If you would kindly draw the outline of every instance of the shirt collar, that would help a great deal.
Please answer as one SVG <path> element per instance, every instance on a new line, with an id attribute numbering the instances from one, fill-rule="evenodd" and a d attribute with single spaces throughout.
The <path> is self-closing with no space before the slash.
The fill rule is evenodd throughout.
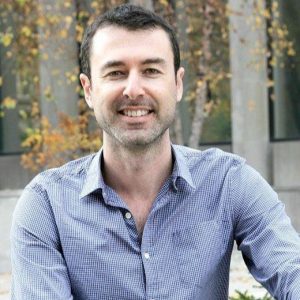
<path id="1" fill-rule="evenodd" d="M 101 164 L 103 152 L 103 151 L 102 147 L 96 154 L 93 158 L 88 168 L 87 169 L 87 174 L 84 183 L 83 187 L 80 194 L 80 198 L 82 198 L 96 191 L 97 190 L 104 189 L 105 185 L 102 174 L 101 169 Z"/>
<path id="2" fill-rule="evenodd" d="M 179 146 L 173 145 L 172 146 L 172 152 L 174 159 L 174 165 L 172 174 L 173 180 L 175 180 L 179 177 L 185 180 L 193 190 L 196 188 L 189 169 L 187 159 L 183 152 L 181 150 Z"/>
<path id="3" fill-rule="evenodd" d="M 82 190 L 80 194 L 80 199 L 98 190 L 103 190 L 105 187 L 105 185 L 101 170 L 101 165 L 103 153 L 102 147 L 96 154 L 93 158 L 87 170 L 87 174 Z M 179 177 L 185 180 L 189 185 L 193 189 L 195 189 L 195 185 L 192 178 L 188 165 L 186 157 L 177 145 L 172 145 L 172 151 L 174 162 L 173 171 L 171 176 L 175 182 L 178 177 Z"/>

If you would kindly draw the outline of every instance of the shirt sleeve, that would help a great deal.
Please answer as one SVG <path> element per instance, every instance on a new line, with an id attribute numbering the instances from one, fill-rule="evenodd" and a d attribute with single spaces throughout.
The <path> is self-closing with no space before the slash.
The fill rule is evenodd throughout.
<path id="1" fill-rule="evenodd" d="M 54 217 L 46 192 L 41 190 L 27 187 L 24 191 L 16 206 L 13 217 L 13 222 L 11 232 L 11 248 L 12 270 L 12 300 L 51 300 L 72 300 L 70 280 L 69 280 L 67 267 L 63 256 L 60 244 L 59 236 Z"/>
<path id="2" fill-rule="evenodd" d="M 290 218 L 286 214 L 284 206 L 273 189 L 269 185 L 256 171 L 247 165 L 236 167 L 231 178 L 231 197 L 235 218 L 235 238 L 239 248 L 242 252 L 244 260 L 253 277 L 265 287 L 275 299 L 286 300 L 300 300 L 300 237 L 291 224 Z"/>

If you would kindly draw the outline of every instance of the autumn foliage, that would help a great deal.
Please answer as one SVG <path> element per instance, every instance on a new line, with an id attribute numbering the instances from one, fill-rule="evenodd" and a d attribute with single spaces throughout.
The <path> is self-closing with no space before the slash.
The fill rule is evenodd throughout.
<path id="1" fill-rule="evenodd" d="M 26 132 L 27 136 L 22 143 L 22 146 L 29 150 L 21 156 L 21 162 L 24 167 L 32 170 L 33 171 L 38 171 L 44 168 L 57 167 L 69 160 L 78 158 L 88 153 L 95 152 L 100 148 L 101 144 L 100 134 L 99 130 L 88 130 L 89 124 L 89 118 L 93 118 L 93 114 L 89 111 L 82 112 L 78 117 L 74 118 L 62 113 L 59 113 L 59 121 L 56 127 L 53 126 L 46 117 L 38 117 L 38 111 L 35 107 L 31 117 L 36 119 L 38 127 L 32 128 L 27 128 Z M 81 106 L 85 109 L 85 105 L 82 102 Z"/>
<path id="2" fill-rule="evenodd" d="M 30 0 L 0 0 L 0 42 L 7 60 L 14 60 L 13 72 L 17 79 L 17 98 L 7 94 L 0 102 L 0 117 L 4 117 L 7 110 L 17 108 L 24 132 L 22 139 L 22 146 L 26 152 L 22 155 L 22 165 L 34 171 L 59 165 L 69 160 L 99 149 L 101 142 L 100 133 L 93 120 L 93 116 L 84 103 L 82 90 L 78 80 L 79 66 L 78 62 L 69 70 L 49 69 L 49 74 L 54 78 L 60 78 L 53 86 L 43 86 L 40 74 L 40 64 L 57 56 L 66 57 L 65 43 L 72 29 L 75 44 L 79 47 L 85 27 L 98 15 L 114 6 L 127 2 L 120 0 L 77 1 L 71 0 L 40 1 Z M 186 69 L 186 85 L 185 98 L 187 118 L 182 119 L 180 112 L 173 130 L 174 142 L 181 143 L 182 125 L 187 121 L 191 123 L 189 141 L 194 141 L 197 147 L 201 138 L 205 140 L 206 136 L 215 134 L 216 138 L 230 134 L 230 102 L 229 33 L 228 19 L 231 15 L 240 13 L 222 0 L 198 0 L 182 1 L 160 0 L 152 2 L 154 10 L 163 16 L 176 28 L 182 54 L 183 63 Z M 245 22 L 254 30 L 258 30 L 268 24 L 268 34 L 272 43 L 268 45 L 253 45 L 253 66 L 249 67 L 260 68 L 255 62 L 255 56 L 263 54 L 272 66 L 281 62 L 280 58 L 286 55 L 295 56 L 293 42 L 288 39 L 288 29 L 280 21 L 278 1 L 267 0 L 267 7 L 262 0 L 253 0 L 254 14 L 250 16 L 245 16 Z M 78 116 L 70 116 L 56 109 L 58 122 L 52 124 L 41 108 L 44 100 L 54 104 L 66 99 L 55 99 L 53 88 L 72 85 L 78 96 Z M 49 54 L 47 41 L 54 37 L 58 47 Z M 216 134 L 206 126 L 214 119 L 218 127 Z M 0 85 L 6 84 L 4 78 L 0 77 Z M 272 86 L 273 82 L 268 80 L 266 87 Z"/>

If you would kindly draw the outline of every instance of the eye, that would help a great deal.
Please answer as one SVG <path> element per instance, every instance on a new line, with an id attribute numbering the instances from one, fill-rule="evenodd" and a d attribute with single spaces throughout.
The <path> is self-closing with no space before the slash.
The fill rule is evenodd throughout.
<path id="1" fill-rule="evenodd" d="M 152 68 L 147 68 L 144 72 L 145 74 L 152 75 L 156 75 L 161 73 L 158 69 Z"/>
<path id="2" fill-rule="evenodd" d="M 113 71 L 112 71 L 107 74 L 106 77 L 116 78 L 124 76 L 126 74 L 122 71 L 117 70 Z"/>

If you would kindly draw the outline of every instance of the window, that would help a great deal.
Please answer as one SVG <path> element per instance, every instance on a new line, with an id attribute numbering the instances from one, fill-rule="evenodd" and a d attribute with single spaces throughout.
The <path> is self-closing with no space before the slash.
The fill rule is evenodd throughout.
<path id="1" fill-rule="evenodd" d="M 18 109 L 11 109 L 7 110 L 4 110 L 5 116 L 0 118 L 0 155 L 7 154 L 12 154 L 21 152 L 21 145 L 20 147 L 21 139 L 20 119 L 19 116 Z M 3 81 L 3 83 L 0 88 L 0 103 L 7 97 L 16 98 L 16 94 L 17 90 L 16 85 L 16 76 L 12 70 L 13 60 L 11 59 L 5 59 L 5 52 L 0 46 L 0 75 Z"/>
<path id="2" fill-rule="evenodd" d="M 294 47 L 296 51 L 296 56 L 290 56 L 286 55 L 283 59 L 284 66 L 278 66 L 273 69 L 274 89 L 274 95 L 271 99 L 270 113 L 271 119 L 271 140 L 286 139 L 300 139 L 300 0 L 280 0 L 280 12 L 283 23 L 287 25 L 290 34 L 290 38 L 294 43 Z"/>

